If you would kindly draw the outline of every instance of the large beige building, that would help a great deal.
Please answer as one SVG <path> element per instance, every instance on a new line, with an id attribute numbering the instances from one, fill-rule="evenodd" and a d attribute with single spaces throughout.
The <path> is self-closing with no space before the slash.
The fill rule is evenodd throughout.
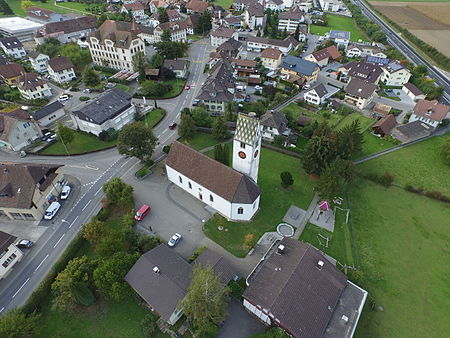
<path id="1" fill-rule="evenodd" d="M 60 165 L 45 165 L 4 162 L 0 164 L 0 219 L 5 218 L 13 220 L 40 220 L 43 216 L 50 203 L 58 199 L 62 188 L 66 184 L 63 174 L 59 171 Z"/>
<path id="2" fill-rule="evenodd" d="M 0 231 L 0 279 L 4 278 L 12 271 L 13 267 L 16 263 L 20 262 L 23 256 L 22 252 L 15 244 L 17 237 L 11 235 L 7 233 Z"/>

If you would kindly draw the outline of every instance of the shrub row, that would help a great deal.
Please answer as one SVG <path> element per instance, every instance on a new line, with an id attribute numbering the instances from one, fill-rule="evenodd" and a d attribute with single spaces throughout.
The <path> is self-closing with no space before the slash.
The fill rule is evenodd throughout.
<path id="1" fill-rule="evenodd" d="M 202 246 L 196 250 L 188 259 L 188 262 L 191 263 L 207 248 L 204 246 Z"/>
<path id="2" fill-rule="evenodd" d="M 405 190 L 416 194 L 425 196 L 429 198 L 447 203 L 450 203 L 450 197 L 445 195 L 438 191 L 427 191 L 423 188 L 419 187 L 415 187 L 411 185 L 405 185 Z"/>
<path id="3" fill-rule="evenodd" d="M 381 175 L 374 173 L 363 174 L 362 176 L 367 179 L 378 184 L 382 185 L 386 187 L 390 187 L 392 184 L 394 180 L 395 176 L 389 173 L 390 172 L 386 172 L 382 175 Z"/>

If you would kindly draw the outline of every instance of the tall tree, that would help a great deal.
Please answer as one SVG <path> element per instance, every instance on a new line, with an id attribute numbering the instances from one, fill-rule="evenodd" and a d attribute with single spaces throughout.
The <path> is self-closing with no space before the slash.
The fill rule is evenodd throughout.
<path id="1" fill-rule="evenodd" d="M 295 31 L 294 36 L 294 38 L 298 41 L 300 41 L 300 24 L 298 24 Z"/>
<path id="2" fill-rule="evenodd" d="M 158 98 L 162 96 L 166 93 L 166 87 L 155 81 L 151 80 L 146 80 L 141 83 L 141 91 L 143 95 L 147 97 Z"/>
<path id="3" fill-rule="evenodd" d="M 63 144 L 67 152 L 70 145 L 73 141 L 75 137 L 75 131 L 72 129 L 66 126 L 62 123 L 61 122 L 57 122 L 57 129 L 56 134 L 58 138 Z"/>
<path id="4" fill-rule="evenodd" d="M 54 38 L 49 38 L 44 40 L 46 41 L 42 44 L 37 45 L 36 49 L 40 52 L 47 55 L 51 58 L 56 57 L 59 53 L 59 49 L 61 45 L 60 41 L 58 39 Z"/>
<path id="5" fill-rule="evenodd" d="M 39 321 L 39 316 L 34 313 L 29 315 L 25 315 L 20 309 L 16 308 L 7 312 L 7 313 L 0 317 L 0 337 L 17 338 L 27 337 L 31 337 L 35 336 L 36 331 L 38 327 Z"/>
<path id="6" fill-rule="evenodd" d="M 359 120 L 355 120 L 349 125 L 347 125 L 340 129 L 337 135 L 337 151 L 340 157 L 344 159 L 349 159 L 356 154 L 360 153 L 362 151 L 363 139 L 363 135 L 361 131 Z"/>
<path id="7" fill-rule="evenodd" d="M 84 239 L 88 241 L 91 245 L 91 246 L 95 247 L 100 241 L 105 234 L 107 230 L 106 225 L 104 222 L 99 220 L 95 218 L 94 218 L 88 223 L 87 223 L 83 226 L 82 235 Z"/>
<path id="8" fill-rule="evenodd" d="M 83 82 L 86 86 L 90 87 L 94 87 L 100 84 L 100 79 L 98 73 L 94 70 L 89 67 L 86 67 L 83 73 Z"/>
<path id="9" fill-rule="evenodd" d="M 199 34 L 203 35 L 207 33 L 211 30 L 212 26 L 212 21 L 211 14 L 207 11 L 199 17 L 198 22 L 194 29 L 195 34 Z"/>
<path id="10" fill-rule="evenodd" d="M 161 37 L 161 42 L 171 42 L 171 33 L 169 29 L 164 29 L 162 34 Z"/>
<path id="11" fill-rule="evenodd" d="M 155 53 L 152 57 L 150 63 L 151 68 L 159 69 L 163 65 L 164 61 L 163 57 L 159 53 Z"/>
<path id="12" fill-rule="evenodd" d="M 327 200 L 331 202 L 337 197 L 341 195 L 346 184 L 350 183 L 356 175 L 356 170 L 354 165 L 351 161 L 342 159 L 336 159 L 324 170 L 320 178 L 319 183 L 316 188 L 321 198 L 322 199 Z"/>
<path id="13" fill-rule="evenodd" d="M 183 114 L 181 115 L 180 124 L 178 130 L 179 135 L 184 138 L 187 139 L 191 139 L 194 135 L 196 131 L 195 128 L 195 123 L 190 114 Z"/>
<path id="14" fill-rule="evenodd" d="M 303 166 L 307 173 L 312 174 L 321 175 L 322 172 L 336 157 L 335 145 L 332 139 L 327 136 L 313 136 L 307 146 L 305 150 L 303 161 Z"/>
<path id="15" fill-rule="evenodd" d="M 73 62 L 74 66 L 77 71 L 81 71 L 88 65 L 92 62 L 92 59 L 89 50 L 83 49 L 75 43 L 69 43 L 61 45 L 61 46 L 59 51 L 61 55 L 69 58 Z"/>
<path id="16" fill-rule="evenodd" d="M 140 80 L 144 80 L 146 75 L 145 72 L 147 61 L 145 54 L 141 51 L 139 51 L 133 55 L 132 60 L 133 69 L 134 71 L 139 73 Z"/>
<path id="17" fill-rule="evenodd" d="M 132 156 L 137 158 L 143 162 L 148 163 L 151 159 L 155 147 L 158 139 L 153 134 L 152 129 L 141 122 L 135 122 L 124 126 L 120 131 L 118 138 L 118 150 L 120 154 Z"/>
<path id="18" fill-rule="evenodd" d="M 133 187 L 123 182 L 119 177 L 115 177 L 103 185 L 103 190 L 107 199 L 108 203 L 115 204 L 127 204 L 133 201 Z"/>
<path id="19" fill-rule="evenodd" d="M 230 137 L 230 133 L 229 132 L 228 127 L 222 117 L 217 117 L 215 121 L 214 121 L 212 133 L 214 139 L 220 142 L 225 140 Z"/>
<path id="20" fill-rule="evenodd" d="M 164 23 L 169 22 L 169 17 L 167 11 L 167 9 L 163 7 L 159 7 L 161 8 L 158 8 L 158 20 L 160 23 Z"/>
<path id="21" fill-rule="evenodd" d="M 196 126 L 205 127 L 210 127 L 212 122 L 211 117 L 207 111 L 202 107 L 197 107 L 192 110 L 192 117 L 194 121 Z"/>
<path id="22" fill-rule="evenodd" d="M 292 185 L 293 185 L 294 181 L 291 173 L 287 171 L 285 171 L 280 174 L 281 184 L 283 188 L 287 188 Z"/>
<path id="23" fill-rule="evenodd" d="M 226 313 L 228 289 L 221 284 L 219 276 L 214 273 L 211 267 L 205 267 L 198 265 L 194 265 L 191 277 L 191 282 L 186 295 L 184 299 L 180 302 L 179 307 L 183 309 L 184 313 L 194 326 L 197 335 L 200 336 L 208 332 L 211 323 L 218 324 L 224 320 Z"/>

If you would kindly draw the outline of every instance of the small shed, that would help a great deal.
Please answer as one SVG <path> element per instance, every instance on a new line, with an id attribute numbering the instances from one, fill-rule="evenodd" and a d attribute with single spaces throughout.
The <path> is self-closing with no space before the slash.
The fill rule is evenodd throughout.
<path id="1" fill-rule="evenodd" d="M 387 116 L 390 112 L 392 108 L 391 106 L 384 104 L 380 103 L 376 103 L 373 110 L 373 115 L 374 115 L 381 118 Z"/>
<path id="2" fill-rule="evenodd" d="M 152 80 L 158 80 L 160 71 L 159 69 L 152 69 L 146 68 L 145 70 L 146 78 Z"/>
<path id="3" fill-rule="evenodd" d="M 383 137 L 387 134 L 389 134 L 392 129 L 396 126 L 396 120 L 394 115 L 390 114 L 386 116 L 377 121 L 372 127 L 372 132 L 382 137 Z"/>

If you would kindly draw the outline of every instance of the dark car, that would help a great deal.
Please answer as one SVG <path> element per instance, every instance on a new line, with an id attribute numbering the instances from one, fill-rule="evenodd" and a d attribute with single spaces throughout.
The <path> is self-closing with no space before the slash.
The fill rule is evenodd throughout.
<path id="1" fill-rule="evenodd" d="M 169 124 L 168 128 L 169 126 L 169 130 L 170 128 L 172 130 L 176 128 L 177 124 L 178 123 L 172 122 L 173 123 Z"/>
<path id="2" fill-rule="evenodd" d="M 34 242 L 27 240 L 26 241 L 25 239 L 20 241 L 15 245 L 19 248 L 25 249 L 30 248 L 34 245 Z"/>

